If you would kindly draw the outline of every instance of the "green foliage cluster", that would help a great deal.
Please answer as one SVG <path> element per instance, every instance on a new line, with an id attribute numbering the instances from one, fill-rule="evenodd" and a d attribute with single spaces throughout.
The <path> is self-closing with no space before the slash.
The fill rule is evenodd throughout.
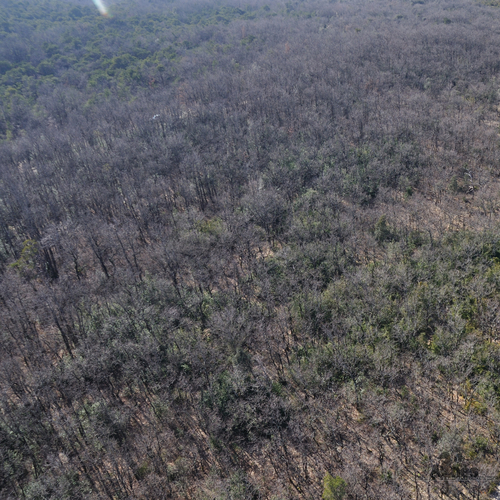
<path id="1" fill-rule="evenodd" d="M 10 264 L 10 267 L 14 269 L 21 275 L 27 277 L 34 274 L 37 263 L 37 259 L 39 251 L 39 245 L 37 241 L 33 240 L 26 240 L 23 245 L 19 259 Z"/>
<path id="2" fill-rule="evenodd" d="M 206 27 L 222 25 L 239 20 L 246 20 L 267 14 L 265 10 L 249 7 L 245 10 L 236 7 L 205 5 L 201 8 L 179 8 L 167 5 L 151 10 L 145 5 L 145 12 L 141 12 L 131 3 L 124 2 L 111 7 L 111 17 L 103 18 L 93 6 L 54 0 L 15 2 L 10 0 L 5 2 L 0 13 L 0 77 L 0 98 L 8 112 L 20 102 L 30 107 L 36 104 L 35 95 L 47 87 L 62 84 L 83 92 L 88 90 L 98 94 L 117 89 L 125 96 L 135 95 L 137 87 L 146 88 L 177 80 L 178 76 L 177 64 L 186 52 L 208 44 L 214 54 L 223 49 L 207 36 L 198 37 L 195 32 Z M 251 43 L 255 37 L 249 36 L 241 42 Z M 12 128 L 13 124 L 8 123 L 2 127 Z"/>
<path id="3" fill-rule="evenodd" d="M 324 500 L 343 500 L 345 496 L 347 483 L 339 476 L 333 477 L 328 473 L 326 473 L 323 481 L 324 487 L 322 498 Z"/>

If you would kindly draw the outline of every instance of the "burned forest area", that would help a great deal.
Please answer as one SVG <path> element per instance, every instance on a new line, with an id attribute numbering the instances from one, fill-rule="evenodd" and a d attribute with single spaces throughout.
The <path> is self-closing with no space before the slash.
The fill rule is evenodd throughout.
<path id="1" fill-rule="evenodd" d="M 0 499 L 55 500 L 185 499 L 190 500 L 483 500 L 500 498 L 500 5 L 497 0 L 94 0 L 0 0 Z"/>

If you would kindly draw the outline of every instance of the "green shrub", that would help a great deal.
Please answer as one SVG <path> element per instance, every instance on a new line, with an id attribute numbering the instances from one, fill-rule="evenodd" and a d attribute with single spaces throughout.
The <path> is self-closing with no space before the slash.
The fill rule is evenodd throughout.
<path id="1" fill-rule="evenodd" d="M 338 476 L 333 477 L 327 472 L 324 478 L 324 486 L 322 498 L 324 500 L 341 500 L 345 497 L 347 484 L 345 480 Z"/>

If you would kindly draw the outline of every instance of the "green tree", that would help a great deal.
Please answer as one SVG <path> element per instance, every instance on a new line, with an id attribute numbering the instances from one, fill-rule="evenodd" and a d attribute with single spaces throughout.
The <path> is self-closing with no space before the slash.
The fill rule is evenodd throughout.
<path id="1" fill-rule="evenodd" d="M 390 228 L 387 223 L 386 216 L 382 215 L 379 219 L 375 225 L 374 235 L 376 240 L 380 243 L 386 241 L 391 240 L 393 236 Z"/>
<path id="2" fill-rule="evenodd" d="M 11 264 L 9 266 L 19 272 L 20 275 L 26 277 L 31 277 L 34 275 L 37 263 L 37 258 L 39 250 L 39 245 L 35 240 L 29 239 L 23 242 L 23 247 L 21 253 L 20 258 Z"/>
<path id="3" fill-rule="evenodd" d="M 333 477 L 327 472 L 324 478 L 324 487 L 322 497 L 323 500 L 342 500 L 346 494 L 346 490 L 347 484 L 345 480 L 338 476 Z"/>

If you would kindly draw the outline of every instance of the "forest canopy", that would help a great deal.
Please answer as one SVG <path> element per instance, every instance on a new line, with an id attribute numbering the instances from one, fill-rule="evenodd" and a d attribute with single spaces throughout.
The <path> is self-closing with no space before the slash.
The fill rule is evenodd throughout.
<path id="1" fill-rule="evenodd" d="M 500 9 L 497 1 L 433 0 L 147 1 L 113 1 L 104 17 L 90 0 L 2 0 L 0 19 L 0 498 L 10 499 L 319 499 L 493 499 L 500 480 L 500 226 Z"/>

